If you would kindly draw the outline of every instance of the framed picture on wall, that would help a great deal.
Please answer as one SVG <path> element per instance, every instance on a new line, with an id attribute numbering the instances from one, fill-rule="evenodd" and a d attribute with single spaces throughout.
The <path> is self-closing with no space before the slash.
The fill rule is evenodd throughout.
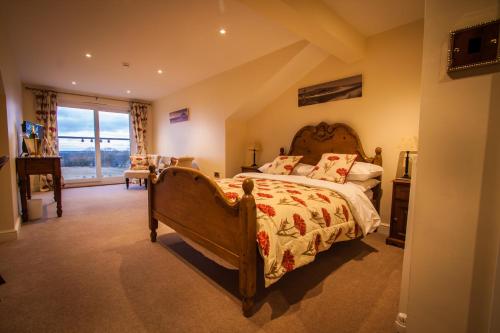
<path id="1" fill-rule="evenodd" d="M 360 97 L 362 96 L 362 74 L 341 79 L 302 88 L 298 89 L 298 107 L 309 105 L 322 103 L 339 100 Z"/>
<path id="2" fill-rule="evenodd" d="M 187 108 L 183 108 L 185 109 L 182 109 L 172 112 L 169 113 L 169 119 L 171 124 L 174 123 L 183 122 L 189 120 L 189 109 Z"/>

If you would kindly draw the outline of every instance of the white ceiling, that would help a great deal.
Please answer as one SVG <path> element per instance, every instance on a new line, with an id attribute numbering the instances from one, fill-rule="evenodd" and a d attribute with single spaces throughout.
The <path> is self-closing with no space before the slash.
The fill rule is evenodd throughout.
<path id="1" fill-rule="evenodd" d="M 299 40 L 288 31 L 260 16 L 236 1 L 200 0 L 48 0 L 39 1 L 17 0 L 4 2 L 6 18 L 22 81 L 51 87 L 116 96 L 153 100 L 181 88 L 264 55 Z M 221 36 L 218 32 L 221 25 L 227 29 L 227 35 Z M 130 62 L 130 69 L 124 69 L 121 65 L 123 61 Z M 84 58 L 87 51 L 93 55 L 92 59 Z M 163 75 L 156 74 L 159 67 L 164 71 Z M 72 80 L 77 82 L 76 87 L 71 84 Z M 129 88 L 131 95 L 125 94 Z"/>
<path id="2" fill-rule="evenodd" d="M 35 1 L 23 0 L 9 1 L 2 1 L 0 19 L 6 24 L 17 60 L 22 81 L 25 83 L 110 96 L 152 100 L 262 56 L 299 40 L 300 39 L 281 26 L 258 14 L 235 0 L 41 0 Z M 423 17 L 423 0 L 323 0 L 335 11 L 363 35 L 372 35 Z M 228 32 L 224 37 L 218 34 L 219 27 L 225 27 Z M 121 65 L 124 61 L 130 63 L 130 68 L 126 69 Z M 94 56 L 90 59 L 84 58 L 87 51 Z M 157 75 L 157 69 L 162 69 L 165 74 Z"/>
<path id="3" fill-rule="evenodd" d="M 424 0 L 322 0 L 326 3 L 340 16 L 362 34 L 366 36 L 369 36 L 424 18 Z"/>

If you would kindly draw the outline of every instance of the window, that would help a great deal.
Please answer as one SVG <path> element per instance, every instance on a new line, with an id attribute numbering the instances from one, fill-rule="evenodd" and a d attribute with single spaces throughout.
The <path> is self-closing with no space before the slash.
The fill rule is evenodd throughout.
<path id="1" fill-rule="evenodd" d="M 130 122 L 128 113 L 68 107 L 60 106 L 58 110 L 58 128 L 59 152 L 62 159 L 62 172 L 66 181 L 72 182 L 120 179 L 124 170 L 129 167 L 130 145 Z"/>

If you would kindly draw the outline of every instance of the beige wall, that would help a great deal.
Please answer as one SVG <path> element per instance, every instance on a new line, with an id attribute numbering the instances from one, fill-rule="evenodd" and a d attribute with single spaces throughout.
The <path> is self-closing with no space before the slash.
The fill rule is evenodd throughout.
<path id="1" fill-rule="evenodd" d="M 259 87 L 273 77 L 277 70 L 282 67 L 306 46 L 307 42 L 298 42 L 253 61 L 208 79 L 156 101 L 153 108 L 155 120 L 153 130 L 155 151 L 163 155 L 178 156 L 194 156 L 202 171 L 209 175 L 219 172 L 223 177 L 226 173 L 226 119 L 233 113 L 237 111 Z M 190 119 L 186 122 L 169 124 L 169 113 L 187 106 L 190 110 Z M 237 129 L 238 125 L 230 125 L 229 131 L 234 137 L 227 137 L 231 141 L 229 151 L 234 143 L 240 143 L 242 133 Z"/>
<path id="2" fill-rule="evenodd" d="M 401 137 L 417 135 L 420 104 L 420 81 L 423 29 L 423 22 L 419 21 L 367 38 L 365 57 L 362 61 L 347 65 L 331 57 L 325 61 L 265 108 L 248 122 L 246 143 L 256 141 L 262 144 L 263 149 L 258 159 L 261 164 L 277 156 L 280 146 L 288 149 L 295 132 L 305 125 L 316 124 L 322 121 L 331 123 L 342 122 L 352 126 L 359 134 L 367 154 L 372 156 L 377 145 L 383 148 L 383 164 L 384 168 L 382 208 L 381 212 L 383 223 L 389 221 L 392 186 L 391 182 L 396 176 L 400 150 L 398 147 Z M 359 73 L 363 74 L 363 97 L 359 98 L 332 102 L 297 108 L 297 88 L 342 78 Z M 246 164 L 250 162 L 248 154 Z"/>
<path id="3" fill-rule="evenodd" d="M 249 142 L 247 136 L 247 121 L 263 110 L 269 104 L 288 90 L 293 84 L 301 79 L 325 60 L 330 55 L 312 44 L 308 44 L 287 63 L 282 67 L 276 68 L 275 72 L 271 78 L 261 85 L 247 97 L 246 101 L 226 119 L 226 176 L 232 176 L 240 172 L 242 164 L 249 165 L 245 162 L 248 155 L 252 156 L 252 153 L 247 149 Z"/>
<path id="4" fill-rule="evenodd" d="M 491 328 L 489 332 L 500 332 L 500 323 L 499 312 L 500 308 L 494 309 L 500 302 L 500 267 L 497 262 L 500 258 L 500 211 L 495 207 L 500 207 L 500 197 L 499 193 L 500 183 L 500 178 L 498 173 L 500 166 L 500 74 L 492 75 L 490 105 L 486 143 L 486 148 L 481 186 L 481 194 L 475 248 L 471 292 L 469 321 L 468 325 L 469 331 L 486 332 L 489 320 L 496 320 L 496 329 Z M 496 303 L 493 293 L 496 288 Z"/>
<path id="5" fill-rule="evenodd" d="M 6 155 L 10 157 L 9 163 L 0 170 L 0 210 L 1 214 L 0 223 L 0 242 L 17 238 L 17 231 L 19 227 L 18 191 L 16 179 L 15 159 L 18 155 L 19 147 L 19 138 L 20 124 L 22 117 L 22 107 L 21 84 L 15 62 L 13 56 L 9 52 L 10 48 L 8 38 L 4 29 L 0 22 L 0 118 L 0 155 Z"/>
<path id="6" fill-rule="evenodd" d="M 408 332 L 494 332 L 488 328 L 490 316 L 499 317 L 492 312 L 491 304 L 499 304 L 491 297 L 495 278 L 499 243 L 498 192 L 498 136 L 499 130 L 498 113 L 500 85 L 499 74 L 476 76 L 452 80 L 446 74 L 446 52 L 448 45 L 448 35 L 451 30 L 498 17 L 498 0 L 426 0 L 422 81 L 422 105 L 420 114 L 418 176 L 415 191 L 413 219 L 408 300 Z"/>

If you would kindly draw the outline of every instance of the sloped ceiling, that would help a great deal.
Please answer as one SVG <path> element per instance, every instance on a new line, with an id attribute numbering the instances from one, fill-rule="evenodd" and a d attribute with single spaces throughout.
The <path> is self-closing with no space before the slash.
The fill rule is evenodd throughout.
<path id="1" fill-rule="evenodd" d="M 327 4 L 340 16 L 352 25 L 363 35 L 369 36 L 383 32 L 402 25 L 416 21 L 424 17 L 424 0 L 330 0 L 322 0 Z"/>
<path id="2" fill-rule="evenodd" d="M 10 38 L 10 45 L 16 57 L 21 78 L 24 83 L 110 96 L 154 100 L 205 79 L 263 56 L 312 35 L 308 32 L 302 35 L 281 21 L 265 15 L 251 6 L 249 1 L 221 0 L 43 0 L 36 1 L 22 0 L 11 1 L 2 0 L 0 4 L 0 19 Z M 423 17 L 423 0 L 353 0 L 349 1 L 331 0 L 315 0 L 318 9 L 327 6 L 331 11 L 330 17 L 339 17 L 353 33 L 363 37 L 396 27 Z M 306 19 L 300 24 L 307 28 L 308 22 L 314 22 L 314 12 L 301 13 L 306 5 L 299 0 L 272 0 L 295 8 Z M 323 50 L 333 52 L 328 39 L 323 38 L 316 45 L 323 43 Z M 218 33 L 222 26 L 228 31 L 224 37 Z M 339 34 L 332 40 L 338 42 L 343 34 Z M 84 57 L 87 52 L 92 54 L 91 60 Z M 129 68 L 122 66 L 123 61 L 129 63 Z M 157 69 L 163 69 L 163 74 L 158 74 Z"/>

